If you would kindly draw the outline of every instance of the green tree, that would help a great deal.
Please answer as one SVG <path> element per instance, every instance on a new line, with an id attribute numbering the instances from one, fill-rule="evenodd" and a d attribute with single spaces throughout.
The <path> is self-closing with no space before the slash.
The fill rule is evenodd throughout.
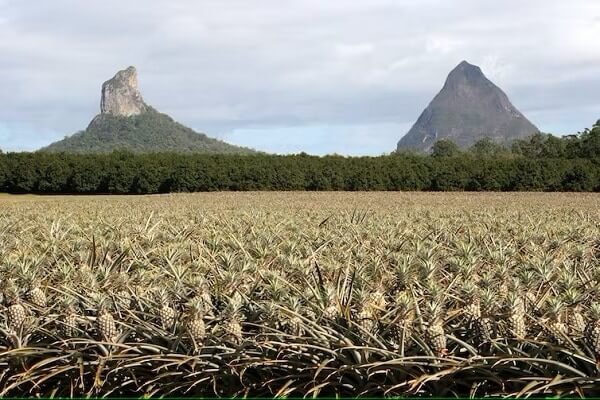
<path id="1" fill-rule="evenodd" d="M 479 140 L 472 145 L 469 149 L 471 153 L 479 157 L 483 157 L 496 156 L 507 153 L 506 148 L 502 145 L 493 141 L 490 137 L 486 137 Z"/>
<path id="2" fill-rule="evenodd" d="M 459 155 L 461 152 L 459 147 L 456 143 L 449 139 L 442 139 L 435 142 L 432 149 L 432 157 L 451 157 Z"/>
<path id="3" fill-rule="evenodd" d="M 516 140 L 512 143 L 511 150 L 514 154 L 518 154 L 527 158 L 536 158 L 542 156 L 544 152 L 544 148 L 546 139 L 545 135 L 541 133 L 537 133 L 533 135 L 526 139 Z"/>
<path id="4" fill-rule="evenodd" d="M 488 141 L 475 145 L 475 154 L 493 154 L 485 157 L 474 156 L 472 151 L 460 153 L 454 143 L 445 141 L 435 146 L 435 156 L 410 153 L 375 157 L 311 156 L 306 154 L 282 156 L 260 154 L 252 155 L 223 155 L 162 153 L 140 154 L 122 151 L 104 154 L 39 153 L 14 153 L 0 154 L 0 190 L 10 192 L 71 193 L 149 193 L 181 191 L 248 190 L 545 190 L 549 191 L 568 190 L 585 191 L 600 190 L 600 158 L 595 147 L 599 132 L 599 123 L 577 136 L 562 138 L 547 136 L 526 140 L 516 145 L 522 153 L 536 156 L 498 156 Z"/>
<path id="5" fill-rule="evenodd" d="M 587 158 L 600 157 L 600 119 L 593 125 L 592 129 L 587 129 L 580 135 L 581 147 L 581 156 Z"/>

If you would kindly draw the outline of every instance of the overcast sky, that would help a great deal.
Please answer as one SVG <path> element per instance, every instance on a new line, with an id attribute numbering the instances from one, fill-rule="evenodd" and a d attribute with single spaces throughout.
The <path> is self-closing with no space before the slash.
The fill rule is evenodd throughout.
<path id="1" fill-rule="evenodd" d="M 377 154 L 390 152 L 442 86 L 448 72 L 463 59 L 480 66 L 485 74 L 508 94 L 511 101 L 542 131 L 563 134 L 578 132 L 600 118 L 600 1 L 594 0 L 501 0 L 228 0 L 162 1 L 0 0 L 0 148 L 4 150 L 33 150 L 86 127 L 99 108 L 101 83 L 131 64 L 138 68 L 140 89 L 146 102 L 186 125 L 229 142 L 280 153 L 305 151 L 310 153 Z"/>

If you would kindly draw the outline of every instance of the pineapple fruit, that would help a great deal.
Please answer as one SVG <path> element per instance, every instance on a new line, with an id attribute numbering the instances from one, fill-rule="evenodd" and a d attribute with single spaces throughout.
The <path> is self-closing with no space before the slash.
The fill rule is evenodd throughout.
<path id="1" fill-rule="evenodd" d="M 96 326 L 99 333 L 100 339 L 106 342 L 115 342 L 118 336 L 118 332 L 114 318 L 110 310 L 110 302 L 107 296 L 99 296 L 97 307 Z"/>
<path id="2" fill-rule="evenodd" d="M 447 345 L 447 340 L 445 335 L 443 313 L 443 307 L 441 304 L 429 301 L 426 306 L 425 315 L 427 325 L 425 328 L 425 336 L 426 340 L 436 356 L 439 357 L 443 357 L 448 354 Z"/>
<path id="3" fill-rule="evenodd" d="M 241 309 L 243 301 L 240 294 L 236 291 L 229 301 L 224 312 L 224 316 L 222 326 L 222 332 L 226 340 L 227 340 L 235 344 L 241 343 L 243 336 L 243 332 L 241 324 L 242 320 Z"/>
<path id="4" fill-rule="evenodd" d="M 187 313 L 185 327 L 187 333 L 192 341 L 196 353 L 202 346 L 206 337 L 206 328 L 204 320 L 204 301 L 198 297 L 194 297 L 187 303 Z"/>
<path id="5" fill-rule="evenodd" d="M 177 318 L 177 311 L 172 307 L 171 300 L 169 294 L 167 290 L 161 288 L 156 294 L 156 301 L 158 309 L 157 313 L 158 319 L 162 328 L 169 332 L 173 332 Z"/>

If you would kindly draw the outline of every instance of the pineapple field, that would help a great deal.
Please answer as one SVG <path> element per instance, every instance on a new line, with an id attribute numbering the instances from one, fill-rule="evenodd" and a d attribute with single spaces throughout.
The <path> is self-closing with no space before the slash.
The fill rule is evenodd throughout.
<path id="1" fill-rule="evenodd" d="M 0 396 L 80 397 L 85 396 L 412 396 L 600 396 L 600 195 L 543 193 L 370 193 L 245 192 L 134 196 L 0 196 Z"/>

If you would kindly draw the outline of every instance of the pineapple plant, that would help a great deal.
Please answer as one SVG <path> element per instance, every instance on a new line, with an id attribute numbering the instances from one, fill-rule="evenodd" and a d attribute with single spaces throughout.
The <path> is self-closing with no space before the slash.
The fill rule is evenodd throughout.
<path id="1" fill-rule="evenodd" d="M 447 340 L 445 335 L 443 313 L 443 308 L 441 304 L 430 301 L 426 304 L 425 315 L 427 325 L 425 328 L 425 336 L 426 340 L 436 356 L 438 357 L 442 357 L 446 356 L 448 352 L 447 347 Z"/>
<path id="2" fill-rule="evenodd" d="M 101 340 L 107 342 L 115 342 L 118 336 L 118 332 L 115 321 L 110 309 L 111 309 L 110 300 L 105 295 L 99 295 L 97 302 L 97 307 L 96 326 Z"/>
<path id="3" fill-rule="evenodd" d="M 495 291 L 490 286 L 483 291 L 481 298 L 481 317 L 475 320 L 476 324 L 476 339 L 479 344 L 492 341 L 492 339 L 496 337 L 496 328 L 494 318 L 497 310 L 496 295 Z"/>
<path id="4" fill-rule="evenodd" d="M 411 347 L 412 341 L 411 339 L 413 330 L 414 310 L 414 306 L 413 301 L 409 294 L 405 292 L 401 292 L 396 295 L 395 301 L 396 309 L 396 314 L 394 320 L 390 323 L 394 326 L 389 327 L 391 340 L 393 347 L 398 350 L 403 351 Z"/>
<path id="5" fill-rule="evenodd" d="M 47 300 L 45 292 L 41 289 L 40 280 L 35 276 L 31 276 L 28 280 L 28 284 L 27 299 L 30 303 L 39 308 L 45 308 Z"/>
<path id="6" fill-rule="evenodd" d="M 204 320 L 204 309 L 205 307 L 203 299 L 199 297 L 194 297 L 187 303 L 187 313 L 185 327 L 187 333 L 192 341 L 196 353 L 202 346 L 206 338 L 206 326 Z"/>
<path id="7" fill-rule="evenodd" d="M 118 313 L 121 314 L 122 311 L 131 309 L 133 302 L 133 297 L 131 291 L 130 292 L 129 278 L 125 272 L 119 272 L 109 278 L 113 295 L 112 296 L 114 304 Z"/>
<path id="8" fill-rule="evenodd" d="M 392 277 L 389 291 L 392 295 L 396 295 L 401 292 L 405 290 L 412 284 L 413 276 L 412 277 L 411 259 L 407 257 L 400 262 L 394 269 L 392 272 Z"/>
<path id="9" fill-rule="evenodd" d="M 497 291 L 497 304 L 503 304 L 505 303 L 510 292 L 510 273 L 509 268 L 505 262 L 504 257 L 502 263 L 501 263 L 495 272 L 494 277 L 496 283 Z"/>
<path id="10" fill-rule="evenodd" d="M 170 298 L 169 294 L 167 290 L 162 288 L 156 292 L 156 302 L 158 306 L 157 316 L 159 321 L 162 328 L 169 332 L 173 332 L 177 318 L 177 311 L 172 307 Z M 203 308 L 202 304 L 198 306 Z"/>
<path id="11" fill-rule="evenodd" d="M 382 286 L 379 286 L 375 291 L 371 292 L 368 296 L 367 303 L 364 307 L 371 312 L 374 316 L 378 316 L 381 312 L 385 311 L 386 305 L 387 307 L 387 302 L 385 296 L 385 292 Z"/>
<path id="12" fill-rule="evenodd" d="M 71 296 L 64 298 L 61 305 L 64 313 L 62 317 L 62 333 L 67 337 L 73 337 L 77 336 L 79 325 L 79 314 L 78 314 L 75 300 Z"/>
<path id="13" fill-rule="evenodd" d="M 299 315 L 302 315 L 302 304 L 299 298 L 295 297 L 291 297 L 287 299 L 288 306 L 291 313 L 285 313 L 283 317 L 285 328 L 289 333 L 295 336 L 302 336 L 304 333 L 304 326 L 301 319 Z"/>
<path id="14" fill-rule="evenodd" d="M 323 317 L 330 320 L 335 320 L 340 317 L 340 313 L 338 297 L 337 292 L 335 288 L 330 286 L 326 288 L 326 295 L 325 293 L 326 301 L 325 306 L 323 310 Z"/>
<path id="15" fill-rule="evenodd" d="M 359 305 L 359 310 L 356 316 L 357 321 L 363 330 L 371 334 L 376 333 L 378 326 L 379 317 L 381 313 L 385 309 L 387 302 L 382 288 L 379 288 L 372 292 L 358 291 L 357 294 L 357 301 Z"/>
<path id="16" fill-rule="evenodd" d="M 437 357 L 443 357 L 447 355 L 448 351 L 446 347 L 446 340 L 445 333 L 442 320 L 436 319 L 435 318 L 427 328 L 427 336 L 431 346 L 434 352 Z"/>
<path id="17" fill-rule="evenodd" d="M 357 321 L 361 328 L 368 333 L 373 334 L 377 331 L 377 322 L 374 315 L 373 315 L 372 311 L 365 307 L 363 307 L 356 316 Z"/>
<path id="18" fill-rule="evenodd" d="M 591 304 L 589 311 L 589 320 L 584 331 L 585 338 L 588 346 L 592 351 L 595 357 L 596 362 L 600 369 L 600 303 L 595 302 Z"/>
<path id="19" fill-rule="evenodd" d="M 22 330 L 24 324 L 27 318 L 27 310 L 23 304 L 15 288 L 10 288 L 5 291 L 4 296 L 5 303 L 7 304 L 7 323 L 8 331 L 13 335 L 18 335 Z"/>
<path id="20" fill-rule="evenodd" d="M 199 276 L 193 276 L 188 284 L 189 286 L 189 297 L 196 297 L 202 300 L 202 305 L 203 310 L 202 312 L 206 315 L 212 315 L 214 311 L 214 307 L 210 290 L 209 286 L 206 282 L 205 279 Z"/>
<path id="21" fill-rule="evenodd" d="M 120 395 L 268 395 L 405 395 L 434 396 L 443 393 L 463 396 L 596 395 L 598 369 L 587 358 L 600 359 L 600 274 L 589 249 L 597 244 L 597 195 L 573 196 L 565 209 L 563 195 L 494 194 L 493 208 L 485 207 L 488 194 L 361 194 L 351 198 L 342 193 L 326 194 L 341 199 L 339 210 L 346 210 L 349 202 L 384 202 L 384 208 L 351 227 L 327 208 L 339 207 L 332 201 L 325 209 L 313 208 L 287 219 L 289 209 L 323 194 L 302 194 L 302 203 L 284 193 L 285 205 L 269 205 L 267 213 L 253 207 L 270 195 L 249 193 L 240 207 L 238 195 L 216 194 L 164 196 L 118 199 L 69 200 L 70 218 L 55 224 L 56 216 L 65 214 L 52 199 L 2 202 L 0 213 L 0 295 L 0 354 L 0 393 L 8 397 L 62 397 Z M 117 346 L 119 324 L 133 329 L 125 344 Z M 322 265 L 316 288 L 310 281 L 316 261 Z M 415 203 L 406 210 L 398 206 L 398 199 Z M 104 305 L 95 302 L 95 293 L 104 293 Z M 549 201 L 561 207 L 531 207 Z M 55 226 L 50 241 L 46 227 Z M 110 342 L 105 347 L 89 338 Z M 118 354 L 106 354 L 105 349 L 118 349 Z M 31 280 L 34 270 L 42 280 Z M 36 288 L 47 297 L 43 302 Z"/>
<path id="22" fill-rule="evenodd" d="M 241 323 L 242 318 L 240 314 L 236 312 L 231 312 L 227 317 L 223 323 L 222 330 L 226 339 L 227 340 L 237 344 L 241 342 L 243 337 L 243 333 Z"/>
<path id="23" fill-rule="evenodd" d="M 229 341 L 235 344 L 241 343 L 243 336 L 243 332 L 241 324 L 242 320 L 241 310 L 242 304 L 242 299 L 240 294 L 236 291 L 229 301 L 224 311 L 223 322 L 221 327 L 224 338 Z"/>
<path id="24" fill-rule="evenodd" d="M 478 287 L 472 283 L 467 281 L 463 286 L 461 296 L 464 302 L 463 311 L 464 315 L 470 320 L 475 321 L 481 318 L 481 304 L 480 292 Z"/>
<path id="25" fill-rule="evenodd" d="M 563 313 L 564 310 L 562 301 L 558 298 L 552 298 L 548 301 L 547 308 L 547 317 L 546 328 L 550 337 L 557 343 L 561 345 L 565 343 L 565 339 L 568 335 L 568 330 L 567 326 L 563 321 L 564 318 Z"/>
<path id="26" fill-rule="evenodd" d="M 564 302 L 566 306 L 567 324 L 569 330 L 569 334 L 575 337 L 580 337 L 583 335 L 586 325 L 585 317 L 583 315 L 581 307 L 581 296 L 577 290 L 573 288 L 568 288 L 563 295 Z"/>
<path id="27" fill-rule="evenodd" d="M 497 294 L 496 298 L 497 304 L 504 304 L 508 296 L 510 291 L 509 286 L 506 282 L 505 280 L 500 280 L 500 282 L 498 286 L 497 287 Z"/>
<path id="28" fill-rule="evenodd" d="M 508 319 L 508 333 L 512 338 L 523 339 L 527 336 L 527 327 L 526 322 L 524 301 L 517 292 L 510 292 L 507 297 Z"/>

